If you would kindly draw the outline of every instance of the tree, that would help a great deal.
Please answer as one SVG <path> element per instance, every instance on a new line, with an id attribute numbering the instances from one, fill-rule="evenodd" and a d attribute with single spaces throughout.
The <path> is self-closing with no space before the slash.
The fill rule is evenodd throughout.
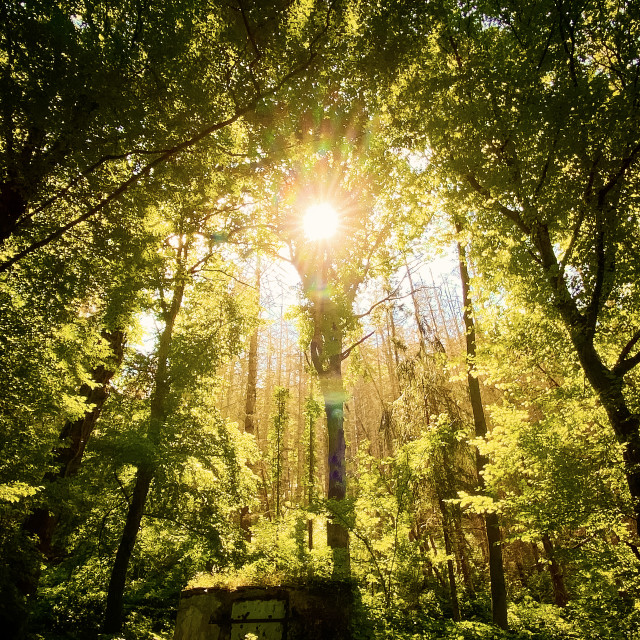
<path id="1" fill-rule="evenodd" d="M 281 515 L 281 498 L 283 471 L 284 449 L 284 433 L 289 421 L 289 416 L 287 408 L 287 403 L 290 393 L 289 389 L 282 387 L 275 387 L 273 394 L 273 398 L 275 406 L 275 411 L 272 417 L 272 429 L 270 435 L 270 449 L 272 486 L 274 487 L 275 501 L 275 515 L 276 519 L 280 519 Z"/>
<path id="2" fill-rule="evenodd" d="M 109 175 L 103 171 L 106 165 L 114 168 L 116 181 L 123 162 L 131 154 L 141 157 L 166 141 L 165 127 L 171 122 L 178 126 L 177 111 L 170 95 L 176 90 L 193 100 L 197 78 L 187 72 L 178 87 L 178 75 L 186 68 L 188 56 L 202 26 L 203 7 L 190 1 L 166 7 L 126 2 L 115 8 L 101 2 L 75 4 L 47 2 L 9 5 L 3 9 L 2 48 L 6 55 L 3 72 L 2 111 L 3 138 L 7 141 L 2 154 L 2 242 L 16 235 L 34 241 L 30 234 L 43 227 L 45 231 L 56 225 L 56 201 L 69 195 L 78 198 L 99 188 L 108 189 Z"/>
<path id="3" fill-rule="evenodd" d="M 104 626 L 105 633 L 115 633 L 121 630 L 123 597 L 127 570 L 142 518 L 152 480 L 154 476 L 156 463 L 152 458 L 142 461 L 138 464 L 134 486 L 120 544 L 115 558 L 108 589 Z M 147 437 L 152 448 L 159 446 L 163 425 L 168 413 L 168 401 L 171 388 L 168 375 L 169 355 L 172 344 L 174 326 L 182 304 L 186 282 L 185 255 L 191 247 L 180 238 L 178 242 L 175 282 L 169 305 L 165 306 L 163 316 L 164 326 L 158 346 L 157 355 L 157 367 L 154 377 L 154 388 L 150 403 L 149 422 Z"/>
<path id="4" fill-rule="evenodd" d="M 115 633 L 121 629 L 123 613 L 123 596 L 130 559 L 135 545 L 151 487 L 159 467 L 158 452 L 164 441 L 168 421 L 177 408 L 181 394 L 197 381 L 198 373 L 213 369 L 224 355 L 231 355 L 237 349 L 242 322 L 232 307 L 217 310 L 223 319 L 215 323 L 208 319 L 208 325 L 203 328 L 202 305 L 198 304 L 198 289 L 205 295 L 209 280 L 207 270 L 225 273 L 225 262 L 218 256 L 219 250 L 217 239 L 224 235 L 216 227 L 216 206 L 211 201 L 211 192 L 216 186 L 206 171 L 201 175 L 193 175 L 190 180 L 183 176 L 184 182 L 166 203 L 162 203 L 161 208 L 176 207 L 176 211 L 162 222 L 167 234 L 164 245 L 168 260 L 159 262 L 156 281 L 158 302 L 163 327 L 158 341 L 152 391 L 149 400 L 148 416 L 144 438 L 147 449 L 136 462 L 135 480 L 120 541 L 110 576 L 104 624 L 104 632 Z M 192 315 L 198 322 L 188 342 L 181 344 L 177 341 L 178 317 L 187 301 Z M 223 222 L 226 211 L 223 203 L 221 214 Z M 217 342 L 226 337 L 226 345 Z M 224 234 L 226 238 L 231 230 L 227 229 Z"/>
<path id="5" fill-rule="evenodd" d="M 166 7 L 125 3 L 117 8 L 91 2 L 79 9 L 46 2 L 34 11 L 26 4 L 4 9 L 2 43 L 5 56 L 2 99 L 4 140 L 0 200 L 0 238 L 4 251 L 0 272 L 64 236 L 83 223 L 102 218 L 109 207 L 157 170 L 194 148 L 234 148 L 232 125 L 258 109 L 269 111 L 269 101 L 312 65 L 336 16 L 332 6 L 320 3 L 290 11 L 287 5 L 237 2 L 234 6 L 188 0 Z"/>
<path id="6" fill-rule="evenodd" d="M 306 425 L 305 432 L 308 437 L 307 459 L 308 475 L 306 485 L 306 501 L 308 509 L 313 509 L 315 499 L 316 477 L 316 464 L 315 460 L 316 444 L 316 438 L 315 423 L 321 414 L 322 408 L 319 402 L 311 395 L 305 399 L 304 416 Z M 313 549 L 313 518 L 309 518 L 307 523 L 308 537 L 308 546 L 309 550 Z"/>
<path id="7" fill-rule="evenodd" d="M 248 352 L 247 378 L 245 400 L 244 432 L 256 437 L 256 410 L 257 388 L 258 360 L 258 346 L 259 328 L 257 325 L 251 334 Z M 241 527 L 245 530 L 247 538 L 250 540 L 250 515 L 248 506 L 242 506 L 240 513 L 240 521 Z M 260 258 L 258 259 L 255 270 L 255 291 L 258 304 L 260 300 L 261 270 Z M 259 317 L 259 310 L 257 314 Z"/>
<path id="8" fill-rule="evenodd" d="M 333 157 L 322 160 L 318 166 L 325 175 L 320 187 L 308 187 L 307 193 L 300 184 L 300 195 L 293 210 L 288 209 L 284 224 L 283 235 L 288 245 L 292 263 L 300 277 L 304 299 L 303 313 L 307 322 L 307 334 L 304 338 L 308 345 L 310 361 L 317 375 L 324 402 L 328 434 L 328 499 L 340 502 L 346 498 L 346 479 L 344 423 L 344 405 L 346 398 L 342 373 L 342 363 L 356 346 L 364 341 L 370 334 L 345 348 L 346 337 L 357 331 L 357 320 L 353 307 L 359 287 L 371 274 L 388 231 L 387 211 L 381 207 L 380 214 L 382 221 L 364 215 L 366 205 L 373 207 L 372 185 L 362 184 L 351 194 L 346 189 L 349 178 L 353 158 L 344 156 L 337 144 L 332 150 Z M 305 237 L 299 218 L 302 211 L 316 202 L 313 196 L 321 203 L 323 196 L 339 203 L 342 229 L 350 234 L 350 239 L 336 237 L 335 243 L 331 238 L 315 240 Z M 348 535 L 346 526 L 340 522 L 329 522 L 327 530 L 328 543 L 335 550 L 348 549 Z M 368 235 L 377 222 L 381 227 L 378 231 Z"/>
<path id="9" fill-rule="evenodd" d="M 637 349 L 640 331 L 633 320 L 638 314 L 638 211 L 635 195 L 638 187 L 640 150 L 638 38 L 639 10 L 632 2 L 617 6 L 596 0 L 592 2 L 496 5 L 482 2 L 471 7 L 457 2 L 431 4 L 413 12 L 391 9 L 392 18 L 415 30 L 415 37 L 399 49 L 404 70 L 394 90 L 399 97 L 394 113 L 400 139 L 421 141 L 415 150 L 427 151 L 429 161 L 425 170 L 449 212 L 467 212 L 476 237 L 477 267 L 500 287 L 499 271 L 506 268 L 526 282 L 526 293 L 563 326 L 585 374 L 606 411 L 618 441 L 624 446 L 624 465 L 636 519 L 640 519 L 640 439 L 635 366 L 640 362 Z"/>
<path id="10" fill-rule="evenodd" d="M 80 467 L 86 447 L 102 411 L 103 406 L 110 391 L 110 383 L 123 361 L 125 342 L 125 334 L 122 330 L 108 331 L 102 331 L 102 337 L 107 341 L 110 352 L 105 362 L 94 368 L 91 373 L 91 380 L 80 388 L 80 392 L 89 407 L 83 416 L 75 420 L 66 422 L 59 435 L 61 445 L 55 449 L 56 471 L 45 474 L 45 480 L 50 483 L 76 475 Z M 50 555 L 53 535 L 60 516 L 59 505 L 54 505 L 50 499 L 49 504 L 35 508 L 24 522 L 23 527 L 28 534 L 35 537 L 38 550 L 46 555 Z M 36 584 L 31 584 L 29 588 L 35 590 Z"/>
<path id="11" fill-rule="evenodd" d="M 463 315 L 465 327 L 467 382 L 474 422 L 476 438 L 484 438 L 487 434 L 487 428 L 477 369 L 475 369 L 476 357 L 476 334 L 472 300 L 471 299 L 469 271 L 467 265 L 466 251 L 460 238 L 457 244 L 463 303 Z M 489 567 L 491 587 L 493 622 L 504 629 L 508 629 L 507 606 L 507 599 L 501 543 L 501 536 L 498 515 L 494 510 L 484 514 L 484 519 L 489 551 Z M 484 475 L 487 459 L 478 451 L 476 455 L 476 466 L 480 491 L 484 491 Z M 462 227 L 456 221 L 456 232 L 461 235 Z"/>
<path id="12" fill-rule="evenodd" d="M 13 624 L 21 607 L 10 592 L 22 600 L 25 593 L 35 589 L 43 560 L 34 543 L 45 553 L 58 559 L 65 553 L 63 539 L 56 541 L 52 537 L 57 523 L 69 520 L 68 494 L 109 390 L 109 380 L 115 371 L 124 336 L 132 327 L 142 299 L 152 240 L 146 227 L 129 225 L 134 212 L 120 209 L 118 213 L 120 226 L 111 218 L 98 228 L 89 228 L 84 238 L 69 237 L 56 255 L 41 253 L 22 263 L 21 268 L 3 276 L 0 286 L 0 383 L 4 389 L 0 403 L 0 444 L 3 460 L 0 470 L 0 484 L 11 486 L 17 482 L 35 488 L 2 522 L 7 554 L 2 561 L 17 572 L 10 585 L 2 581 L 0 588 L 8 605 L 8 624 Z M 88 241 L 94 250 L 86 252 Z M 27 535 L 40 538 L 27 540 Z"/>
<path id="13" fill-rule="evenodd" d="M 561 328 L 532 304 L 525 308 L 519 306 L 516 279 L 502 309 L 483 309 L 482 314 L 487 338 L 479 343 L 477 367 L 501 393 L 488 408 L 494 429 L 486 439 L 477 441 L 488 461 L 484 475 L 487 486 L 494 494 L 494 504 L 507 528 L 509 539 L 522 541 L 519 548 L 535 550 L 541 542 L 548 562 L 538 566 L 548 568 L 549 576 L 532 574 L 528 588 L 539 589 L 545 598 L 552 589 L 554 602 L 560 606 L 582 597 L 582 571 L 592 571 L 598 592 L 606 593 L 610 589 L 603 574 L 621 576 L 615 568 L 600 571 L 605 555 L 625 552 L 610 545 L 611 535 L 618 547 L 625 546 L 633 552 L 635 535 L 630 526 L 629 499 L 622 466 L 622 455 L 612 432 L 602 426 L 606 421 L 606 413 L 585 381 L 577 357 Z M 525 566 L 536 561 L 525 554 L 517 561 Z M 608 606 L 615 609 L 617 597 L 613 596 Z M 467 498 L 471 505 L 475 498 Z"/>
<path id="14" fill-rule="evenodd" d="M 381 636 L 492 635 L 486 596 L 491 586 L 494 623 L 506 628 L 506 584 L 515 632 L 626 637 L 637 625 L 637 540 L 629 514 L 640 519 L 640 293 L 638 204 L 640 9 L 625 0 L 541 0 L 534 8 L 520 0 L 365 3 L 338 1 L 177 0 L 169 5 L 128 0 L 115 7 L 101 0 L 29 0 L 0 9 L 0 555 L 0 626 L 13 636 L 25 635 L 22 612 L 31 611 L 34 635 L 94 635 L 106 601 L 104 630 L 138 637 L 167 632 L 178 591 L 200 571 L 253 580 L 276 569 L 278 579 L 354 575 Z M 282 313 L 286 299 L 270 292 L 268 264 L 251 291 L 257 254 L 265 262 L 286 259 L 297 272 L 299 342 Z M 458 238 L 463 304 L 416 260 L 405 258 L 418 245 L 450 250 Z M 338 212 L 338 233 L 314 239 L 300 223 L 309 206 Z M 134 335 L 137 315 L 160 326 L 155 347 L 121 349 L 123 333 Z M 312 513 L 328 512 L 327 548 L 313 539 Z M 255 510 L 258 449 L 265 508 Z M 40 570 L 39 590 L 29 601 L 21 593 Z M 328 438 L 318 438 L 317 417 L 325 410 Z M 286 404 L 286 389 L 296 389 L 295 401 Z M 326 480 L 328 501 L 318 488 Z"/>

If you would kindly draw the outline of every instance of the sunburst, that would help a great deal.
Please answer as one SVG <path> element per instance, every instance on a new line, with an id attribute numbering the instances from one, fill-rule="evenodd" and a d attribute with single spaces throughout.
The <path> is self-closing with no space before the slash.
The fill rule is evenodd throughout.
<path id="1" fill-rule="evenodd" d="M 338 213 L 332 204 L 328 202 L 319 202 L 308 207 L 303 218 L 303 227 L 306 238 L 311 241 L 315 241 L 327 239 L 333 236 L 337 232 L 340 222 L 340 218 Z"/>

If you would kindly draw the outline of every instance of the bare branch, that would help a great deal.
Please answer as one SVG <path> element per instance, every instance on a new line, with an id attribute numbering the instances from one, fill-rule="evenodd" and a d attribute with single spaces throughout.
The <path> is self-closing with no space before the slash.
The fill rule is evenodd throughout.
<path id="1" fill-rule="evenodd" d="M 256 289 L 255 285 L 248 283 L 225 271 L 226 270 L 218 269 L 203 268 L 198 271 L 192 273 L 219 273 L 240 284 L 244 286 L 249 288 Z"/>
<path id="2" fill-rule="evenodd" d="M 350 354 L 353 349 L 358 346 L 370 337 L 376 332 L 372 331 L 361 339 L 352 345 L 346 350 L 341 353 L 341 361 L 346 359 Z"/>
<path id="3" fill-rule="evenodd" d="M 601 208 L 604 204 L 605 199 L 608 194 L 617 184 L 640 154 L 640 143 L 633 148 L 628 156 L 622 159 L 621 165 L 618 171 L 610 177 L 608 182 L 598 191 L 598 204 Z"/>
<path id="4" fill-rule="evenodd" d="M 405 294 L 400 295 L 396 296 L 392 292 L 386 297 L 378 301 L 371 306 L 366 312 L 359 314 L 355 315 L 355 319 L 359 319 L 369 315 L 374 309 L 386 302 L 398 300 L 403 299 L 412 295 L 417 291 L 425 289 L 425 287 L 421 287 L 423 288 L 414 289 Z M 393 290 L 397 292 L 397 287 Z"/>
<path id="5" fill-rule="evenodd" d="M 550 381 L 554 388 L 560 388 L 560 384 L 553 378 L 549 372 L 545 370 L 541 364 L 536 362 L 535 365 L 548 379 Z"/>
<path id="6" fill-rule="evenodd" d="M 623 376 L 640 362 L 640 352 L 629 358 L 627 357 L 640 338 L 640 329 L 638 329 L 627 343 L 622 350 L 618 359 L 612 370 L 614 374 Z"/>
<path id="7" fill-rule="evenodd" d="M 124 497 L 127 504 L 130 505 L 131 500 L 125 488 L 116 471 L 114 469 L 113 473 L 115 480 L 119 487 L 121 492 Z"/>
<path id="8" fill-rule="evenodd" d="M 581 207 L 572 235 L 572 236 L 566 251 L 559 264 L 559 277 L 563 276 L 567 263 L 571 256 L 581 228 L 585 215 L 585 211 L 584 207 Z"/>
<path id="9" fill-rule="evenodd" d="M 525 223 L 519 213 L 507 207 L 496 201 L 494 201 L 498 210 L 509 219 L 522 231 L 526 234 L 530 236 L 531 230 Z M 467 181 L 473 188 L 478 193 L 488 200 L 492 199 L 489 191 L 481 185 L 473 173 L 468 173 L 465 177 Z"/>

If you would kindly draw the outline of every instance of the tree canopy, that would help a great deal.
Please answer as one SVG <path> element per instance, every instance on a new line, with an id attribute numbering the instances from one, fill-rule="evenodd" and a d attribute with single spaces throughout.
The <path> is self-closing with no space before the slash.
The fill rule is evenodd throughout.
<path id="1" fill-rule="evenodd" d="M 0 619 L 15 638 L 170 637 L 180 591 L 188 585 L 345 583 L 356 593 L 353 637 L 635 638 L 640 600 L 640 323 L 640 5 L 622 0 L 363 2 L 351 0 L 254 1 L 26 0 L 0 7 Z M 302 223 L 310 207 L 321 213 L 316 237 Z"/>

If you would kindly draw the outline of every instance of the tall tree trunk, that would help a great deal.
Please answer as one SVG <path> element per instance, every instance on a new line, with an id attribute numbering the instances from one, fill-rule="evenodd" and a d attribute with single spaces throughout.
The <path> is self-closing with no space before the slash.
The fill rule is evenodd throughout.
<path id="1" fill-rule="evenodd" d="M 364 422 L 369 422 L 369 411 L 365 403 L 363 406 L 363 417 L 360 421 L 366 437 L 370 443 L 370 452 L 377 457 L 381 458 L 385 456 L 385 441 L 384 437 L 386 433 L 382 427 L 385 427 L 384 420 L 386 418 L 385 413 L 387 409 L 383 393 L 376 379 L 373 369 L 372 370 L 363 351 L 360 355 L 365 371 L 369 376 L 371 382 L 375 390 L 377 398 L 379 399 L 381 412 L 380 428 L 376 429 L 371 429 L 371 433 L 365 429 Z"/>
<path id="2" fill-rule="evenodd" d="M 470 281 L 467 267 L 465 250 L 459 240 L 457 246 L 458 250 L 463 302 L 463 320 L 464 318 L 467 357 L 466 359 L 469 394 L 473 413 L 476 437 L 485 437 L 487 433 L 486 421 L 482 401 L 479 381 L 475 372 L 476 348 L 475 324 L 473 316 L 473 310 L 470 295 Z M 498 517 L 496 513 L 487 513 L 484 518 L 489 552 L 489 567 L 492 603 L 492 617 L 495 624 L 504 629 L 508 629 L 506 584 L 505 583 L 500 530 Z M 483 471 L 487 462 L 487 458 L 476 451 L 476 466 L 480 491 L 484 490 Z M 460 223 L 456 220 L 456 231 L 459 235 L 462 230 Z"/>
<path id="3" fill-rule="evenodd" d="M 344 408 L 345 396 L 341 368 L 342 361 L 349 353 L 343 353 L 343 331 L 344 313 L 339 303 L 332 299 L 328 279 L 329 261 L 325 250 L 317 264 L 318 268 L 310 277 L 308 264 L 304 265 L 298 258 L 294 258 L 294 263 L 306 285 L 306 292 L 311 302 L 313 317 L 313 334 L 309 345 L 311 360 L 318 377 L 324 402 L 328 434 L 328 498 L 340 502 L 346 497 L 346 448 L 344 432 Z M 346 578 L 349 572 L 348 532 L 344 524 L 332 517 L 327 524 L 327 543 L 333 550 L 333 576 L 339 579 Z"/>
<path id="4" fill-rule="evenodd" d="M 296 502 L 299 504 L 304 504 L 306 485 L 307 481 L 305 473 L 305 445 L 304 441 L 305 427 L 304 407 L 305 387 L 304 364 L 304 355 L 302 351 L 299 352 L 298 373 L 298 408 L 296 441 L 294 444 L 297 450 L 296 461 Z"/>
<path id="5" fill-rule="evenodd" d="M 225 366 L 225 377 L 224 375 L 226 390 L 224 394 L 225 400 L 223 411 L 223 416 L 228 419 L 232 419 L 231 413 L 232 405 L 232 399 L 234 384 L 236 362 L 232 361 Z"/>
<path id="6" fill-rule="evenodd" d="M 253 332 L 250 339 L 248 355 L 246 395 L 245 404 L 245 413 L 244 428 L 245 432 L 250 434 L 255 435 L 256 408 L 257 390 L 258 351 L 258 344 L 259 332 L 257 328 Z"/>
<path id="7" fill-rule="evenodd" d="M 462 525 L 462 511 L 458 504 L 452 506 L 452 515 L 451 517 L 455 534 L 456 546 L 456 556 L 459 560 L 460 570 L 462 574 L 464 586 L 469 594 L 474 594 L 474 587 L 471 574 L 471 570 L 467 553 L 467 548 L 466 539 Z"/>
<path id="8" fill-rule="evenodd" d="M 388 307 L 386 315 L 387 316 L 386 339 L 383 331 L 382 333 L 383 345 L 385 353 L 387 368 L 391 389 L 392 401 L 398 398 L 400 394 L 397 370 L 399 363 L 399 356 L 397 350 L 397 346 L 395 333 L 395 324 L 392 315 L 392 310 Z"/>
<path id="9" fill-rule="evenodd" d="M 531 238 L 540 258 L 540 263 L 548 284 L 553 293 L 552 304 L 558 312 L 567 330 L 584 373 L 606 412 L 617 439 L 623 447 L 624 468 L 636 518 L 636 531 L 640 534 L 640 416 L 630 410 L 623 392 L 625 375 L 640 363 L 640 353 L 632 356 L 631 352 L 640 339 L 639 330 L 621 351 L 617 363 L 612 367 L 607 367 L 594 345 L 600 309 L 604 301 L 594 294 L 594 298 L 584 312 L 579 309 L 567 286 L 561 266 L 555 254 L 548 228 L 540 222 L 529 230 Z M 597 267 L 604 270 L 605 266 L 599 263 Z"/>
<path id="10" fill-rule="evenodd" d="M 543 567 L 542 563 L 540 559 L 539 550 L 537 545 L 535 542 L 531 542 L 530 545 L 531 550 L 534 562 L 534 566 L 537 574 L 543 573 Z"/>
<path id="11" fill-rule="evenodd" d="M 455 337 L 458 339 L 461 337 L 462 333 L 459 323 L 459 310 L 453 301 L 453 297 L 447 280 L 442 280 L 442 286 L 448 307 L 454 322 Z M 442 306 L 440 290 L 437 291 L 436 298 L 438 308 L 441 316 L 445 322 L 445 331 L 447 342 L 450 343 L 452 339 L 451 333 L 448 330 Z M 430 270 L 431 277 L 435 287 L 433 274 Z"/>
<path id="12" fill-rule="evenodd" d="M 542 538 L 543 547 L 549 561 L 549 570 L 552 582 L 554 597 L 554 603 L 560 607 L 565 607 L 569 601 L 569 597 L 564 580 L 564 576 L 556 557 L 554 546 L 548 533 L 545 532 Z"/>
<path id="13" fill-rule="evenodd" d="M 342 335 L 336 325 L 332 324 L 331 336 L 325 336 L 321 342 L 332 344 L 332 350 L 338 351 L 329 356 L 326 368 L 322 366 L 318 356 L 317 343 L 312 345 L 312 359 L 319 375 L 320 386 L 323 397 L 328 431 L 328 498 L 341 502 L 346 496 L 346 447 L 344 433 L 344 402 L 345 396 L 341 371 L 342 351 Z M 327 544 L 333 549 L 334 565 L 333 570 L 334 576 L 341 579 L 346 577 L 349 573 L 348 532 L 344 524 L 332 518 L 327 523 Z"/>
<path id="14" fill-rule="evenodd" d="M 137 470 L 135 483 L 123 531 L 111 574 L 108 590 L 104 623 L 104 632 L 116 634 L 121 630 L 123 614 L 123 599 L 126 582 L 126 576 L 131 556 L 134 548 L 155 469 L 153 465 L 141 465 Z"/>
<path id="15" fill-rule="evenodd" d="M 313 504 L 314 497 L 315 475 L 315 417 L 314 412 L 310 409 L 308 413 L 309 425 L 308 460 L 308 499 L 307 503 L 310 508 Z M 313 550 L 313 536 L 314 518 L 308 518 L 308 544 L 309 550 Z M 313 401 L 313 395 L 309 398 Z"/>
<path id="16" fill-rule="evenodd" d="M 344 392 L 340 364 L 340 354 L 331 358 L 330 370 L 323 373 L 320 379 L 320 384 L 324 402 L 328 434 L 328 471 L 329 475 L 328 488 L 328 498 L 340 501 L 346 497 L 346 468 L 345 464 L 346 448 L 344 433 Z M 327 526 L 327 544 L 333 548 L 346 548 L 348 544 L 348 536 L 346 528 L 340 523 L 331 521 Z"/>
<path id="17" fill-rule="evenodd" d="M 257 382 L 259 330 L 257 326 L 251 334 L 249 345 L 247 369 L 247 379 L 245 403 L 244 431 L 249 434 L 256 436 L 256 427 Z M 249 506 L 243 506 L 240 511 L 240 526 L 244 533 L 247 540 L 251 541 Z M 260 304 L 260 283 L 261 277 L 259 259 L 256 266 L 255 283 L 256 293 L 258 304 Z"/>
<path id="18" fill-rule="evenodd" d="M 65 445 L 56 449 L 55 454 L 56 463 L 58 467 L 56 471 L 45 475 L 45 482 L 51 482 L 75 475 L 80 468 L 85 449 L 95 426 L 100 416 L 105 401 L 108 396 L 110 381 L 121 364 L 124 352 L 125 336 L 124 332 L 119 330 L 111 331 L 103 330 L 102 337 L 108 342 L 111 352 L 110 362 L 97 366 L 92 372 L 91 377 L 96 386 L 83 385 L 80 390 L 80 394 L 92 408 L 87 411 L 84 416 L 75 421 L 65 423 L 58 439 Z M 55 504 L 36 508 L 23 523 L 23 530 L 37 538 L 37 549 L 46 556 L 50 555 L 52 538 L 60 516 Z M 31 593 L 38 585 L 34 584 Z"/>
<path id="19" fill-rule="evenodd" d="M 394 377 L 396 388 L 398 384 L 397 373 L 397 369 L 400 364 L 400 360 L 398 350 L 398 342 L 395 321 L 393 315 L 393 310 L 390 306 L 387 311 L 387 314 L 391 339 L 391 348 L 393 356 L 393 361 L 395 365 L 394 373 Z"/>
<path id="20" fill-rule="evenodd" d="M 409 266 L 405 255 L 405 266 L 409 283 L 412 302 L 413 303 L 414 317 L 417 327 L 421 354 L 426 355 L 426 344 L 427 340 L 426 329 L 422 320 L 413 280 Z"/>
<path id="21" fill-rule="evenodd" d="M 281 515 L 282 490 L 283 460 L 283 448 L 286 425 L 288 421 L 287 402 L 289 395 L 289 390 L 282 387 L 276 387 L 274 392 L 275 408 L 276 412 L 273 418 L 273 434 L 275 439 L 273 457 L 273 462 L 275 469 L 272 466 L 272 471 L 275 475 L 274 486 L 275 502 L 276 508 L 275 515 L 278 520 Z"/>
<path id="22" fill-rule="evenodd" d="M 445 548 L 445 552 L 447 556 L 447 570 L 449 586 L 450 602 L 452 609 L 452 617 L 454 621 L 460 621 L 461 617 L 460 612 L 455 575 L 452 544 L 451 545 L 450 524 L 450 520 L 446 505 L 442 497 L 438 495 L 438 503 L 442 518 L 442 526 Z"/>
<path id="23" fill-rule="evenodd" d="M 618 441 L 623 447 L 623 457 L 625 473 L 633 504 L 634 511 L 636 518 L 636 532 L 640 535 L 640 417 L 630 411 L 623 393 L 624 378 L 615 372 L 616 367 L 611 370 L 606 367 L 597 353 L 592 343 L 584 344 L 581 338 L 574 340 L 580 361 L 587 378 L 590 382 L 607 414 L 611 425 Z"/>
<path id="24" fill-rule="evenodd" d="M 445 505 L 442 498 L 440 506 L 443 518 L 447 520 L 449 531 L 449 537 L 453 537 L 455 543 L 453 546 L 457 564 L 462 575 L 465 587 L 472 593 L 471 574 L 469 564 L 466 555 L 465 542 L 465 538 L 462 526 L 462 510 L 458 504 Z M 445 480 L 445 495 L 449 498 L 457 498 L 456 475 L 452 461 L 452 454 L 454 454 L 454 440 L 452 439 L 442 448 L 444 474 Z M 446 512 L 442 509 L 447 506 Z"/>
<path id="25" fill-rule="evenodd" d="M 270 403 L 273 396 L 273 389 L 274 385 L 273 376 L 274 371 L 273 364 L 273 353 L 274 349 L 273 340 L 273 333 L 271 329 L 267 331 L 267 337 L 266 354 L 267 358 L 265 370 L 264 395 L 263 410 L 262 414 L 263 418 L 264 432 L 261 437 L 262 450 L 264 454 L 268 449 L 268 430 L 270 410 Z"/>
<path id="26" fill-rule="evenodd" d="M 126 575 L 139 530 L 150 487 L 156 471 L 156 461 L 147 459 L 138 465 L 135 484 L 123 531 L 112 570 L 108 588 L 106 608 L 103 627 L 105 633 L 117 633 L 121 630 L 123 619 L 123 596 L 126 583 Z M 157 355 L 157 367 L 154 379 L 154 388 L 150 402 L 149 425 L 146 438 L 154 448 L 159 444 L 166 416 L 166 406 L 171 387 L 169 376 L 169 356 L 176 319 L 182 304 L 185 286 L 185 278 L 179 266 L 175 282 L 171 303 L 164 315 L 165 326 L 160 338 Z M 181 266 L 183 257 L 183 246 L 178 249 L 178 261 Z"/>

